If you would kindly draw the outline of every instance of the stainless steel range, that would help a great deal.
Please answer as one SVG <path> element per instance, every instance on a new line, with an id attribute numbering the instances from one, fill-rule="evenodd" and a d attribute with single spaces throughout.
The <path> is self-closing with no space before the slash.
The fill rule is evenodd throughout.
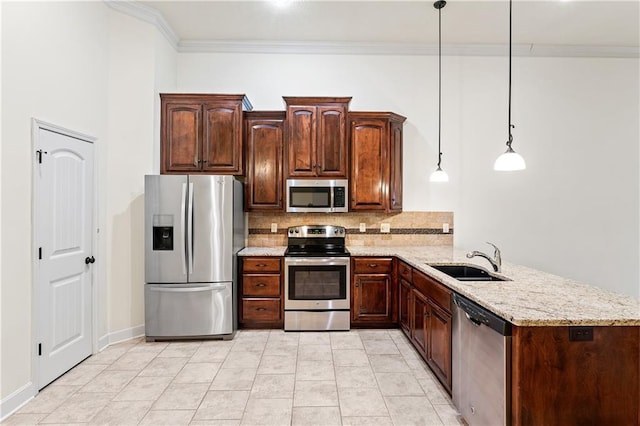
<path id="1" fill-rule="evenodd" d="M 285 273 L 284 330 L 289 331 L 350 330 L 350 255 L 345 246 L 345 228 L 337 226 L 323 225 L 308 225 L 288 228 L 288 245 L 285 255 Z"/>

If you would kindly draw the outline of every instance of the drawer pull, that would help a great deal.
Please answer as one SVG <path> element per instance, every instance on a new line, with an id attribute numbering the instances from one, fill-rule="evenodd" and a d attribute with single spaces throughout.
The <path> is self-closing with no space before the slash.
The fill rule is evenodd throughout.
<path id="1" fill-rule="evenodd" d="M 266 308 L 260 307 L 261 308 L 256 308 L 256 311 L 266 311 Z"/>
<path id="2" fill-rule="evenodd" d="M 261 263 L 260 264 L 256 264 L 256 267 L 265 267 L 268 265 Z"/>
<path id="3" fill-rule="evenodd" d="M 256 286 L 259 287 L 265 287 L 266 285 L 267 284 L 260 282 L 262 283 L 257 283 Z"/>
<path id="4" fill-rule="evenodd" d="M 371 268 L 377 268 L 378 266 L 378 264 L 369 264 L 368 267 Z"/>

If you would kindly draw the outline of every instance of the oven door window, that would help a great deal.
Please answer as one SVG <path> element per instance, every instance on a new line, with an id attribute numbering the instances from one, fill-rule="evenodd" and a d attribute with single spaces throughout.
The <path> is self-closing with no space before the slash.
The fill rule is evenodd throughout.
<path id="1" fill-rule="evenodd" d="M 290 187 L 290 207 L 304 207 L 327 208 L 331 207 L 331 187 Z"/>
<path id="2" fill-rule="evenodd" d="M 347 280 L 345 266 L 289 266 L 288 298 L 291 300 L 328 300 L 345 299 L 347 290 L 346 286 Z"/>

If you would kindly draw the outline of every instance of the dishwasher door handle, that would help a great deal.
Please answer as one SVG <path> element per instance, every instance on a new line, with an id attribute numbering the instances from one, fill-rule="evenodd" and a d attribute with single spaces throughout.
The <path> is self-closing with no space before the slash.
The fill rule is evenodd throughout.
<path id="1" fill-rule="evenodd" d="M 482 324 L 482 322 L 478 320 L 473 318 L 466 312 L 464 312 L 465 315 L 468 320 L 473 324 L 478 327 Z"/>

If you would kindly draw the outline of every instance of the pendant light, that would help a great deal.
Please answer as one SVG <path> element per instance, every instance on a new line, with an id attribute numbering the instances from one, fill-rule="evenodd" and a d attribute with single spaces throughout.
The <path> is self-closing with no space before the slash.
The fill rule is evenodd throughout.
<path id="1" fill-rule="evenodd" d="M 441 9 L 446 5 L 446 1 L 442 0 L 434 2 L 434 8 L 438 9 L 438 30 L 439 28 L 438 41 L 438 100 L 439 104 L 438 107 L 439 111 L 438 118 L 438 159 L 437 168 L 430 176 L 430 182 L 448 182 L 449 178 L 446 172 L 442 170 L 441 165 L 442 156 L 441 147 L 441 73 Z"/>
<path id="2" fill-rule="evenodd" d="M 513 137 L 511 131 L 511 129 L 515 127 L 511 122 L 511 96 L 512 52 L 512 0 L 509 0 L 509 74 L 508 107 L 508 135 L 507 148 L 506 152 L 499 156 L 494 163 L 494 170 L 499 171 L 514 171 L 527 169 L 523 157 L 515 152 L 512 148 Z"/>

